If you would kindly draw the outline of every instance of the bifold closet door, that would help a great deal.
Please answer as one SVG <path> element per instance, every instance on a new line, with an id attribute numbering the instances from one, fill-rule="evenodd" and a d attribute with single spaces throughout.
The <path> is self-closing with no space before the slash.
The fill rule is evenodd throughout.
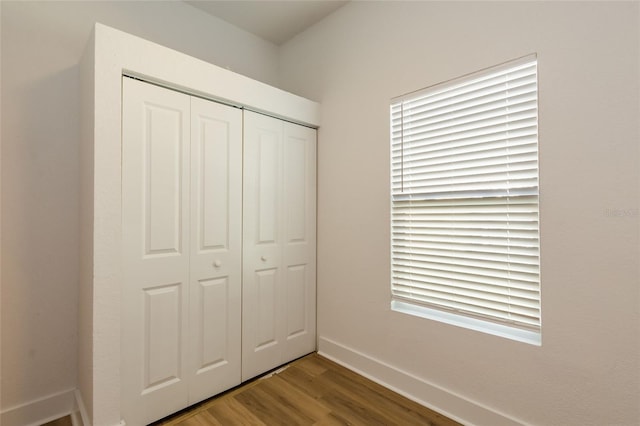
<path id="1" fill-rule="evenodd" d="M 135 80 L 123 78 L 122 201 L 123 268 L 123 309 L 121 313 L 122 329 L 121 377 L 122 381 L 122 414 L 127 424 L 139 425 L 147 424 L 230 387 L 240 382 L 241 242 L 241 226 L 238 218 L 241 214 L 241 111 Z"/>
<path id="2" fill-rule="evenodd" d="M 242 214 L 242 110 L 202 99 L 191 97 L 191 228 L 189 330 L 189 355 L 189 404 L 193 404 L 237 385 L 241 380 L 241 368 Z"/>
<path id="3" fill-rule="evenodd" d="M 244 111 L 243 247 L 243 289 L 242 378 L 246 380 L 314 350 L 316 346 L 316 273 L 315 269 L 316 245 L 316 130 L 255 113 Z"/>

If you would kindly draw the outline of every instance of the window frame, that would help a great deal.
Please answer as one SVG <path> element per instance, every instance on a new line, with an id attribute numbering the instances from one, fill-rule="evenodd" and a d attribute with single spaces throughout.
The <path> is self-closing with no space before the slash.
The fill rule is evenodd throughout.
<path id="1" fill-rule="evenodd" d="M 527 56 L 406 94 L 392 99 L 390 103 L 390 158 L 391 168 L 390 172 L 391 182 L 390 194 L 391 222 L 391 239 L 390 243 L 391 253 L 391 310 L 397 312 L 438 321 L 535 345 L 541 345 L 542 319 L 540 268 L 539 188 L 538 184 L 539 166 L 539 146 L 538 101 L 539 96 L 538 79 L 538 61 L 536 53 Z M 408 297 L 398 297 L 398 286 L 395 282 L 398 266 L 395 261 L 394 241 L 396 234 L 394 227 L 394 218 L 396 214 L 396 205 L 402 200 L 420 199 L 428 203 L 428 200 L 452 200 L 461 194 L 465 196 L 460 199 L 500 197 L 516 199 L 520 197 L 535 197 L 535 214 L 537 261 L 536 267 L 537 281 L 537 325 L 529 325 L 501 320 L 494 317 L 479 315 L 422 301 L 415 301 Z M 534 63 L 535 73 L 535 187 L 533 192 L 529 189 L 515 189 L 512 194 L 506 193 L 500 188 L 462 191 L 457 191 L 454 184 L 452 192 L 437 192 L 418 194 L 399 194 L 394 183 L 397 175 L 394 165 L 394 151 L 397 147 L 398 136 L 394 137 L 394 107 L 403 102 L 413 102 L 418 99 L 467 84 L 497 73 L 503 73 L 522 65 Z M 401 145 L 404 150 L 404 115 L 401 119 L 402 137 Z M 405 173 L 403 169 L 400 173 L 404 188 Z"/>

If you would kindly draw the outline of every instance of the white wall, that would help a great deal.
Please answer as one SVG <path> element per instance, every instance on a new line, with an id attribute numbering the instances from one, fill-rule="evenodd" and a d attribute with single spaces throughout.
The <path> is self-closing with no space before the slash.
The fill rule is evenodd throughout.
<path id="1" fill-rule="evenodd" d="M 445 390 L 450 397 L 426 401 L 468 422 L 495 425 L 498 421 L 478 417 L 484 408 L 501 414 L 505 424 L 519 422 L 541 425 L 640 425 L 640 331 L 638 269 L 639 14 L 638 3 L 558 2 L 352 2 L 281 48 L 281 79 L 285 89 L 321 102 L 322 121 L 319 136 L 318 265 L 318 310 L 320 349 L 380 379 L 382 373 L 401 390 L 419 399 Z M 541 199 L 543 344 L 541 348 L 393 312 L 389 310 L 389 133 L 388 116 L 389 98 L 534 52 L 539 54 L 539 94 Z M 464 405 L 465 399 L 475 403 L 477 409 Z"/>
<path id="2" fill-rule="evenodd" d="M 17 406 L 77 387 L 77 363 L 79 244 L 79 204 L 80 174 L 79 167 L 80 111 L 78 62 L 95 20 L 270 84 L 277 81 L 277 47 L 181 2 L 2 2 L 1 56 L 2 118 L 2 292 L 2 411 L 6 412 Z"/>

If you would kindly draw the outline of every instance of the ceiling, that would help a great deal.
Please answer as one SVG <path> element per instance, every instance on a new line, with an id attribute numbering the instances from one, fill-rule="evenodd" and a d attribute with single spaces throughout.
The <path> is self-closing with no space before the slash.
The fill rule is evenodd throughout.
<path id="1" fill-rule="evenodd" d="M 183 0 L 189 4 L 211 15 L 215 16 L 277 45 L 281 45 L 347 3 L 347 1 L 339 0 L 299 0 L 277 1 L 266 0 L 260 1 L 249 1 L 241 0 L 229 1 L 207 0 Z"/>

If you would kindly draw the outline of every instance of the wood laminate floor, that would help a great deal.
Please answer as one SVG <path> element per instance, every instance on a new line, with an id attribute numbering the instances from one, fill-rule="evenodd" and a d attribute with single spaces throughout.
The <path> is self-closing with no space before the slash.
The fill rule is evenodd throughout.
<path id="1" fill-rule="evenodd" d="M 403 425 L 453 426 L 458 423 L 395 393 L 316 354 L 312 354 L 294 362 L 272 374 L 248 383 L 197 405 L 188 410 L 158 422 L 153 426 L 171 426 L 288 425 Z"/>
<path id="2" fill-rule="evenodd" d="M 387 389 L 317 354 L 311 354 L 292 363 L 276 372 L 252 381 L 153 424 L 153 426 L 273 426 L 316 425 L 321 426 L 346 425 L 451 426 L 460 424 Z M 70 426 L 71 422 L 68 416 L 43 426 Z"/>

